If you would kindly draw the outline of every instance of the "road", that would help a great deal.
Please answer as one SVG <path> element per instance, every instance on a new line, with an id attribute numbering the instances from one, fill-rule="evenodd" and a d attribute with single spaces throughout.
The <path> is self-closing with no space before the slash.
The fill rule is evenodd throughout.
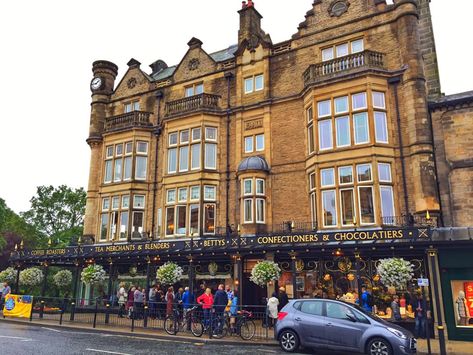
<path id="1" fill-rule="evenodd" d="M 74 355 L 79 354 L 96 355 L 113 354 L 117 355 L 174 354 L 209 354 L 213 355 L 244 354 L 259 354 L 263 355 L 284 354 L 278 347 L 251 345 L 240 346 L 236 345 L 208 344 L 201 342 L 197 337 L 195 341 L 184 341 L 155 339 L 137 336 L 129 336 L 104 333 L 59 329 L 23 324 L 0 322 L 0 354 L 5 355 L 57 355 Z M 301 354 L 310 354 L 310 352 L 305 352 Z"/>

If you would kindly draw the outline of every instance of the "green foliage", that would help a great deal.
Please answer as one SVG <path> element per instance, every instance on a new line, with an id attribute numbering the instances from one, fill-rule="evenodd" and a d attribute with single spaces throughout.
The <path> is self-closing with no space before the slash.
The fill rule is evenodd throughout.
<path id="1" fill-rule="evenodd" d="M 50 238 L 53 242 L 56 247 L 63 247 L 68 245 L 72 237 L 82 234 L 83 218 L 85 211 L 86 197 L 86 193 L 83 188 L 73 189 L 64 185 L 62 185 L 56 188 L 52 186 L 41 186 L 37 187 L 36 195 L 30 200 L 31 206 L 30 210 L 22 214 L 26 221 L 35 227 L 38 231 L 40 236 L 39 245 L 45 247 Z"/>
<path id="2" fill-rule="evenodd" d="M 15 284 L 17 272 L 14 268 L 10 267 L 8 267 L 8 268 L 0 272 L 0 282 L 7 282 L 11 285 Z"/>

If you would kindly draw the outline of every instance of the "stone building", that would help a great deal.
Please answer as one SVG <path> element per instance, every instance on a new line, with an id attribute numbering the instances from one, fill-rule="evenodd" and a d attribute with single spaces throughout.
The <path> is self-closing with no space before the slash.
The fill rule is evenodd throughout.
<path id="1" fill-rule="evenodd" d="M 365 285 L 377 287 L 376 260 L 395 255 L 412 260 L 417 277 L 429 276 L 453 292 L 438 274 L 442 266 L 436 253 L 450 243 L 440 242 L 442 227 L 470 227 L 473 204 L 472 139 L 468 133 L 472 123 L 472 93 L 442 97 L 429 4 L 430 0 L 396 0 L 390 6 L 383 0 L 315 0 L 294 35 L 284 42 L 274 43 L 261 26 L 261 15 L 251 0 L 239 9 L 240 25 L 236 43 L 216 53 L 207 53 L 201 40 L 191 38 L 188 51 L 177 65 L 170 66 L 158 59 L 147 72 L 136 59 L 129 60 L 127 73 L 116 83 L 118 66 L 105 60 L 93 62 L 92 97 L 89 138 L 91 159 L 83 242 L 90 244 L 82 259 L 111 260 L 125 265 L 152 263 L 156 266 L 167 259 L 189 265 L 188 284 L 220 282 L 231 283 L 242 293 L 244 304 L 255 304 L 277 285 L 270 284 L 267 291 L 248 281 L 251 268 L 261 259 L 278 261 L 284 273 L 274 284 L 285 287 L 291 297 L 312 297 L 320 288 L 330 289 L 331 297 Z M 458 241 L 458 247 L 472 246 L 466 242 Z M 464 280 L 473 280 L 470 269 Z M 61 260 L 70 260 L 67 251 Z"/>

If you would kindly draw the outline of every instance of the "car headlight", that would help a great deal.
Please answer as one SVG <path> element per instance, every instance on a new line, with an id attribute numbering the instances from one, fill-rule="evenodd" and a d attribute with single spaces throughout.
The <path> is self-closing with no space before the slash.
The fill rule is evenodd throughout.
<path id="1" fill-rule="evenodd" d="M 387 329 L 392 333 L 398 337 L 402 339 L 407 339 L 407 336 L 402 332 L 394 328 L 392 328 L 388 327 Z"/>

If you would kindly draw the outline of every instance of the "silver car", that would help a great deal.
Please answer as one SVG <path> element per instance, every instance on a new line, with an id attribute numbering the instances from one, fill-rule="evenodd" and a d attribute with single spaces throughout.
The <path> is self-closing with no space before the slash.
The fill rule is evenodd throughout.
<path id="1" fill-rule="evenodd" d="M 320 299 L 292 300 L 279 312 L 278 319 L 275 329 L 275 336 L 283 350 L 287 352 L 294 352 L 301 346 L 303 347 L 336 350 L 353 353 L 362 353 L 372 355 L 381 355 L 416 354 L 416 340 L 411 333 L 403 328 L 387 322 L 367 312 L 355 305 L 340 301 Z"/>

